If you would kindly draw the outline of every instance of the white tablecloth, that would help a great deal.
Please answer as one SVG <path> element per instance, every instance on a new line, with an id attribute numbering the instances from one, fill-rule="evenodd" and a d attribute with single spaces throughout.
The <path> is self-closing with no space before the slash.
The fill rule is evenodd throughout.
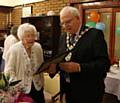
<path id="1" fill-rule="evenodd" d="M 120 100 L 120 71 L 117 73 L 110 73 L 112 72 L 107 73 L 107 77 L 105 79 L 105 84 L 106 88 L 105 86 L 105 92 L 111 94 L 115 95 L 119 98 L 117 99 Z"/>

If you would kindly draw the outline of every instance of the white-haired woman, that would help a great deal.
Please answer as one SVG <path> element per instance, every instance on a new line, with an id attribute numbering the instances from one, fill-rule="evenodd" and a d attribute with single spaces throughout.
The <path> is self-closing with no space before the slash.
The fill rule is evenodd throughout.
<path id="1" fill-rule="evenodd" d="M 43 91 L 43 87 L 44 81 L 42 72 L 41 74 L 34 75 L 34 74 L 40 66 L 43 61 L 43 51 L 40 44 L 35 42 L 35 39 L 37 35 L 37 31 L 35 27 L 35 26 L 32 25 L 28 23 L 23 23 L 25 24 L 21 24 L 18 28 L 18 34 L 17 34 L 20 41 L 12 46 L 9 50 L 6 56 L 5 63 L 5 74 L 10 75 L 10 79 L 11 81 L 18 80 L 22 80 L 19 84 L 19 89 L 24 89 L 24 91 L 25 93 L 30 95 L 36 103 L 45 103 Z"/>

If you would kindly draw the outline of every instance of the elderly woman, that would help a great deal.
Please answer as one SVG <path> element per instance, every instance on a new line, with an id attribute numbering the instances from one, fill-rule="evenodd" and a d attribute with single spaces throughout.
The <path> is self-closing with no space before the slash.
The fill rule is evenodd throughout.
<path id="1" fill-rule="evenodd" d="M 16 86 L 20 89 L 24 90 L 25 93 L 30 95 L 36 103 L 45 103 L 43 91 L 43 86 L 44 82 L 43 75 L 42 73 L 35 75 L 34 74 L 40 66 L 43 61 L 43 51 L 40 44 L 36 43 L 35 41 L 36 35 L 37 37 L 37 32 L 35 26 L 32 25 L 28 23 L 24 23 L 26 24 L 21 24 L 18 28 L 18 34 L 17 34 L 20 41 L 12 46 L 9 50 L 6 56 L 5 61 L 5 74 L 10 76 L 10 81 L 19 80 L 23 80 Z"/>

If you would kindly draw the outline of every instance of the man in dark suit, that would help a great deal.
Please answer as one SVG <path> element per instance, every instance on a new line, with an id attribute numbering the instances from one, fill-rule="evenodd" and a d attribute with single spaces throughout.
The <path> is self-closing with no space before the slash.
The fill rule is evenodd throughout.
<path id="1" fill-rule="evenodd" d="M 61 73 L 60 72 L 61 88 L 61 92 L 65 92 L 66 100 L 67 103 L 101 103 L 104 93 L 105 86 L 104 83 L 104 79 L 106 76 L 106 74 L 109 69 L 110 63 L 108 55 L 107 46 L 105 41 L 103 32 L 94 28 L 90 28 L 82 25 L 82 21 L 81 15 L 77 9 L 73 7 L 67 6 L 62 9 L 60 13 L 60 18 L 61 24 L 66 32 L 65 34 L 61 35 L 60 43 L 59 52 L 62 52 L 68 50 L 72 50 L 65 58 L 65 62 L 59 64 L 60 69 Z"/>

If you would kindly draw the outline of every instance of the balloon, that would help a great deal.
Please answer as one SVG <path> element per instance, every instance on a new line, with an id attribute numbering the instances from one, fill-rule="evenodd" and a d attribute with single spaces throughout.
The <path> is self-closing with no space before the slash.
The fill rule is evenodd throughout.
<path id="1" fill-rule="evenodd" d="M 119 36 L 120 34 L 120 27 L 119 25 L 116 29 L 116 32 Z"/>
<path id="2" fill-rule="evenodd" d="M 86 23 L 86 26 L 90 27 L 94 27 L 95 28 L 96 27 L 96 23 L 91 21 L 90 21 Z"/>
<path id="3" fill-rule="evenodd" d="M 103 31 L 105 30 L 105 24 L 101 22 L 97 22 L 99 23 L 96 23 L 96 28 Z"/>
<path id="4" fill-rule="evenodd" d="M 90 13 L 90 20 L 94 22 L 98 22 L 100 18 L 100 15 L 97 13 L 99 12 L 93 11 Z"/>

